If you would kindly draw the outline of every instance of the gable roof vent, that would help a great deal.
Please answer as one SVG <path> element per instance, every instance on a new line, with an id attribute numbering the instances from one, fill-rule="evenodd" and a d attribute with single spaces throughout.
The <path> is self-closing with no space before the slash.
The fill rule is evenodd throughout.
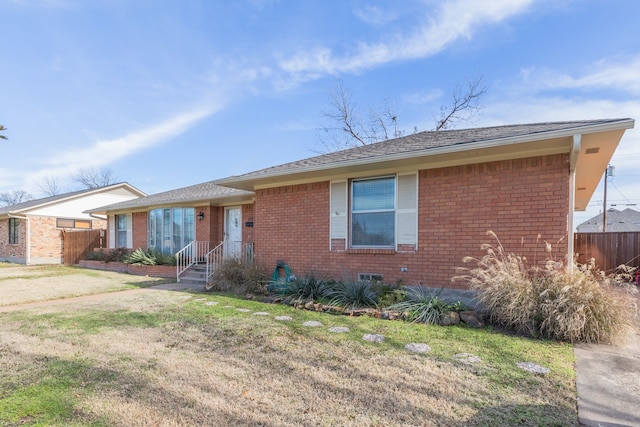
<path id="1" fill-rule="evenodd" d="M 594 148 L 590 148 L 586 149 L 585 154 L 595 154 L 599 152 L 599 147 L 592 147 Z"/>

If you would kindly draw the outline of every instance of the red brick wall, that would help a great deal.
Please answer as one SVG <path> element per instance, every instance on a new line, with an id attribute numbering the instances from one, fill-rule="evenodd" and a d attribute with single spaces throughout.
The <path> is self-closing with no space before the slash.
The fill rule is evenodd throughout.
<path id="1" fill-rule="evenodd" d="M 148 248 L 148 239 L 147 235 L 148 231 L 148 212 L 136 212 L 132 214 L 132 243 L 133 249 L 144 248 Z"/>
<path id="2" fill-rule="evenodd" d="M 26 260 L 26 220 L 18 219 L 18 231 L 19 235 L 17 244 L 9 244 L 9 218 L 0 220 L 0 259 L 15 262 L 19 262 L 24 263 Z"/>
<path id="3" fill-rule="evenodd" d="M 492 241 L 486 234 L 489 229 L 496 233 L 507 250 L 524 255 L 533 261 L 537 250 L 538 258 L 543 258 L 542 246 L 535 243 L 537 234 L 542 234 L 542 239 L 554 244 L 554 253 L 563 261 L 567 248 L 566 244 L 569 188 L 568 159 L 566 154 L 420 171 L 419 178 L 419 239 L 417 252 L 396 252 L 388 250 L 350 250 L 346 252 L 329 252 L 329 182 L 324 182 L 259 190 L 256 193 L 254 228 L 256 260 L 270 274 L 279 259 L 285 261 L 297 275 L 314 271 L 336 279 L 356 278 L 358 273 L 383 274 L 386 283 L 393 283 L 401 279 L 406 283 L 422 283 L 429 286 L 462 287 L 459 283 L 451 283 L 450 278 L 455 275 L 455 267 L 462 266 L 462 258 L 466 256 L 481 256 L 480 244 Z M 404 266 L 408 272 L 400 272 Z"/>

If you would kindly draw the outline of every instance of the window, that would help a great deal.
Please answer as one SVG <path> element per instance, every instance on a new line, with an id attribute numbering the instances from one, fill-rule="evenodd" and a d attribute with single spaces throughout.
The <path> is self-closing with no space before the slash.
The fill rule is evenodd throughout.
<path id="1" fill-rule="evenodd" d="M 127 248 L 127 215 L 116 215 L 116 248 Z"/>
<path id="2" fill-rule="evenodd" d="M 412 252 L 417 250 L 418 238 L 418 172 L 404 172 L 396 175 L 348 180 L 344 179 L 331 181 L 330 185 L 329 234 L 329 247 L 331 251 L 347 251 L 351 249 L 394 249 L 401 252 Z"/>
<path id="3" fill-rule="evenodd" d="M 166 254 L 174 254 L 192 241 L 194 240 L 195 221 L 195 212 L 194 208 L 161 208 L 149 211 L 148 222 L 148 247 L 157 249 Z"/>
<path id="4" fill-rule="evenodd" d="M 394 176 L 360 180 L 353 180 L 351 186 L 351 237 L 352 247 L 384 247 L 391 248 L 395 246 L 396 191 L 396 180 Z"/>
<path id="5" fill-rule="evenodd" d="M 69 228 L 88 229 L 92 229 L 92 220 L 80 220 L 68 219 L 56 218 L 56 228 Z"/>
<path id="6" fill-rule="evenodd" d="M 9 244 L 18 244 L 19 230 L 19 222 L 17 218 L 9 218 Z"/>

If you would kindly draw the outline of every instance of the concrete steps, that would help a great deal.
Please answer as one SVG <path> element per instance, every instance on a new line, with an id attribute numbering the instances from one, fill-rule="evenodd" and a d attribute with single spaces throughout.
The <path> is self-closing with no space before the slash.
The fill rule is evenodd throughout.
<path id="1" fill-rule="evenodd" d="M 187 284 L 201 284 L 203 287 L 206 283 L 206 264 L 194 264 L 188 268 L 185 272 L 180 275 L 179 282 Z"/>

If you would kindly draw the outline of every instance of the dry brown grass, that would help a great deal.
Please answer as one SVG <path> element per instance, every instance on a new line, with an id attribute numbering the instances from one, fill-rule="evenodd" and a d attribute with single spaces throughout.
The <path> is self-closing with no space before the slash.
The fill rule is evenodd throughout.
<path id="1" fill-rule="evenodd" d="M 542 268 L 528 261 L 525 257 L 506 251 L 494 233 L 487 232 L 497 243 L 481 246 L 486 253 L 481 259 L 467 257 L 464 261 L 475 266 L 459 270 L 466 273 L 453 279 L 465 281 L 478 292 L 478 299 L 484 306 L 494 321 L 519 333 L 535 337 L 543 337 L 577 343 L 599 343 L 618 344 L 625 341 L 633 330 L 638 310 L 635 297 L 638 291 L 634 285 L 630 284 L 632 271 L 621 265 L 622 273 L 606 275 L 595 269 L 593 265 L 575 265 L 573 271 L 569 271 L 564 265 L 551 257 L 551 244 L 544 243 L 548 258 Z"/>
<path id="2" fill-rule="evenodd" d="M 164 283 L 168 280 L 103 271 L 97 271 L 72 267 L 58 266 L 14 266 L 14 268 L 8 268 L 0 269 L 0 306 L 20 304 L 108 292 L 139 287 L 146 287 L 156 284 Z"/>
<path id="3" fill-rule="evenodd" d="M 559 420 L 559 425 L 576 425 L 575 387 L 563 372 L 544 378 L 501 367 L 497 358 L 523 351 L 515 347 L 524 342 L 514 339 L 512 349 L 491 343 L 482 357 L 486 360 L 476 367 L 453 361 L 447 354 L 473 344 L 450 339 L 448 329 L 420 329 L 417 325 L 344 317 L 314 317 L 328 324 L 339 322 L 351 327 L 353 334 L 328 334 L 325 328 L 310 330 L 301 326 L 302 316 L 313 315 L 291 309 L 209 295 L 186 299 L 182 293 L 153 291 L 133 294 L 112 294 L 107 299 L 0 315 L 0 374 L 19 385 L 31 382 L 53 361 L 67 361 L 91 367 L 79 373 L 80 383 L 74 387 L 78 425 L 161 426 L 243 425 L 252 426 L 371 426 L 538 425 L 541 420 Z M 434 355 L 415 355 L 402 349 L 405 332 L 409 330 L 414 340 L 430 330 L 442 335 L 438 340 L 431 334 Z M 271 316 L 256 316 L 223 306 L 229 304 L 294 316 L 292 322 L 278 322 Z M 365 332 L 384 333 L 388 341 L 382 345 L 363 342 L 359 337 Z M 474 340 L 493 340 L 492 336 L 471 330 Z M 205 306 L 198 298 L 220 301 L 217 306 Z M 133 325 L 134 315 L 142 317 L 142 323 Z M 129 322 L 119 322 L 119 315 Z"/>

